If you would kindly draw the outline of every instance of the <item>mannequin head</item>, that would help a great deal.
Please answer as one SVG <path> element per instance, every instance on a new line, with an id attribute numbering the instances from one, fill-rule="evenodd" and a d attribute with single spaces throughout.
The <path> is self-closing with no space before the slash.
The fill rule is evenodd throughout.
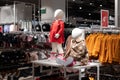
<path id="1" fill-rule="evenodd" d="M 84 29 L 74 28 L 72 31 L 72 38 L 78 40 L 84 40 L 85 38 L 85 33 Z"/>
<path id="2" fill-rule="evenodd" d="M 61 19 L 64 17 L 64 13 L 61 9 L 57 9 L 54 13 L 54 17 L 56 20 Z"/>

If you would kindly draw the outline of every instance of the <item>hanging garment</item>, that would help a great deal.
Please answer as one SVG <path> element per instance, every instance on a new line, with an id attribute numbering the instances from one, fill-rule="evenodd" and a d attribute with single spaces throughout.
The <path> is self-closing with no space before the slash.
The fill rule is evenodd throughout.
<path id="1" fill-rule="evenodd" d="M 89 57 L 91 57 L 93 60 L 93 56 L 94 57 L 100 61 L 102 63 L 113 63 L 115 62 L 120 63 L 120 50 L 119 52 L 120 48 L 120 34 L 109 34 L 97 33 L 99 34 L 94 33 L 92 34 L 90 34 L 90 35 L 86 37 L 86 46 L 88 51 Z"/>
<path id="2" fill-rule="evenodd" d="M 10 25 L 4 25 L 4 32 L 9 32 Z"/>
<path id="3" fill-rule="evenodd" d="M 11 24 L 9 30 L 11 31 L 9 32 L 17 31 L 17 26 L 13 24 Z"/>
<path id="4" fill-rule="evenodd" d="M 0 32 L 3 32 L 3 26 L 0 26 Z"/>

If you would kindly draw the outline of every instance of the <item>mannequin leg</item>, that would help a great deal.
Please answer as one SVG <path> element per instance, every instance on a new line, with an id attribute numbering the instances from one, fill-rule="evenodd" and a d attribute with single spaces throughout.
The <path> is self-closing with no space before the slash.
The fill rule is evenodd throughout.
<path id="1" fill-rule="evenodd" d="M 52 51 L 51 51 L 49 59 L 55 59 L 56 57 L 57 51 L 57 47 L 56 43 L 52 42 L 54 43 L 51 43 L 52 47 Z"/>
<path id="2" fill-rule="evenodd" d="M 58 53 L 57 57 L 61 58 L 62 60 L 64 56 L 64 51 L 62 47 L 62 44 L 57 43 L 57 47 Z"/>
<path id="3" fill-rule="evenodd" d="M 64 54 L 64 50 L 63 49 L 62 44 L 57 43 L 57 47 L 58 53 L 63 55 Z"/>
<path id="4" fill-rule="evenodd" d="M 62 45 L 63 44 L 59 44 L 57 43 L 58 57 L 57 55 L 56 62 L 65 66 L 72 65 L 72 64 L 74 60 L 72 57 L 65 58 L 64 55 L 64 51 Z"/>
<path id="5" fill-rule="evenodd" d="M 52 47 L 52 51 L 50 52 L 54 52 L 57 53 L 57 43 L 53 42 L 51 43 Z"/>

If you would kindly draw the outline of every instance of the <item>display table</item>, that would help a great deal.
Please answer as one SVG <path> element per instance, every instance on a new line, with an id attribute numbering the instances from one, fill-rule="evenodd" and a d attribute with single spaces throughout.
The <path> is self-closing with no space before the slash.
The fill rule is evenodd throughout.
<path id="1" fill-rule="evenodd" d="M 81 69 L 85 68 L 96 67 L 97 67 L 97 80 L 99 80 L 99 68 L 100 64 L 98 63 L 89 63 L 88 65 L 82 66 L 75 66 L 72 68 L 80 70 L 79 71 L 79 80 L 81 80 Z"/>
<path id="2" fill-rule="evenodd" d="M 34 74 L 35 74 L 34 70 L 35 64 L 40 65 L 41 67 L 40 71 L 42 72 L 42 66 L 47 66 L 51 66 L 51 71 L 53 66 L 54 67 L 63 68 L 64 70 L 64 77 L 67 77 L 66 73 L 66 69 L 67 67 L 57 63 L 56 62 L 55 60 L 50 60 L 46 59 L 44 60 L 40 60 L 32 61 L 32 70 L 33 80 L 34 80 Z M 99 80 L 99 63 L 89 63 L 88 65 L 82 66 L 76 65 L 71 67 L 74 69 L 78 69 L 79 71 L 79 80 L 81 80 L 81 69 L 86 68 L 93 67 L 97 67 L 97 80 Z"/>

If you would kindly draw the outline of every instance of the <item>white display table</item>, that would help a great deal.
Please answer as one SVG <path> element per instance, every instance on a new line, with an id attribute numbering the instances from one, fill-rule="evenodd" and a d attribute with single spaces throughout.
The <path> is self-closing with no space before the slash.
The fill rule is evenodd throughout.
<path id="1" fill-rule="evenodd" d="M 89 63 L 88 65 L 82 66 L 75 66 L 72 68 L 80 70 L 79 71 L 79 80 L 81 80 L 81 69 L 85 68 L 96 67 L 97 67 L 97 80 L 99 80 L 99 65 L 101 64 L 97 63 Z"/>
<path id="2" fill-rule="evenodd" d="M 64 77 L 68 76 L 66 74 L 66 69 L 67 67 L 57 63 L 56 62 L 55 60 L 50 60 L 46 59 L 44 60 L 40 60 L 32 61 L 32 70 L 33 80 L 34 80 L 34 74 L 35 74 L 34 70 L 35 64 L 40 65 L 41 67 L 40 71 L 42 72 L 42 66 L 47 66 L 51 66 L 51 71 L 53 66 L 54 67 L 63 68 L 64 70 Z M 79 80 L 81 80 L 81 69 L 86 68 L 93 67 L 97 67 L 97 80 L 99 80 L 99 63 L 89 63 L 89 64 L 84 66 L 80 66 L 76 65 L 71 68 L 76 69 L 80 70 L 79 71 Z"/>

